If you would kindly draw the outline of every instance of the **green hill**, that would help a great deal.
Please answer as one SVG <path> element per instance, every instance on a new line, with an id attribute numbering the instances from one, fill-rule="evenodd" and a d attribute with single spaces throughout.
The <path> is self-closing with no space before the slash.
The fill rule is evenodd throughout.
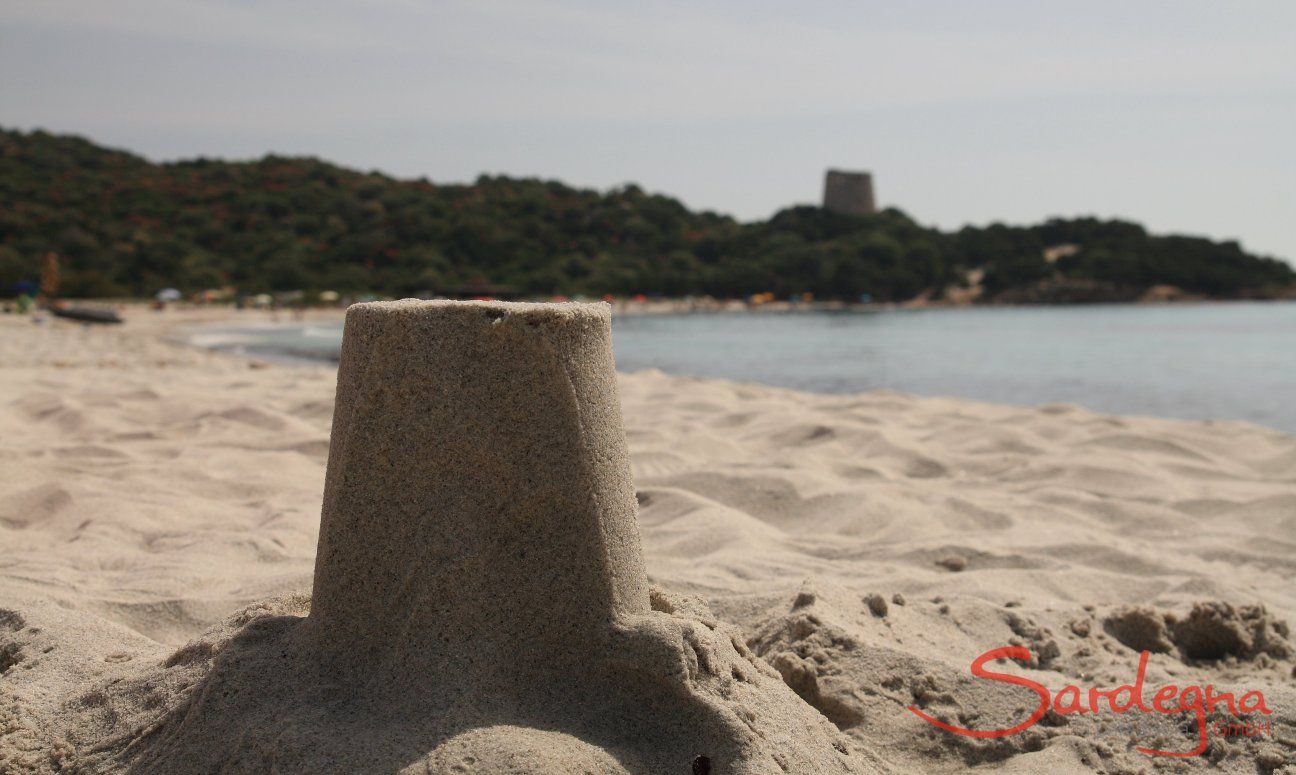
<path id="1" fill-rule="evenodd" d="M 244 292 L 326 289 L 399 295 L 445 292 L 466 284 L 485 282 L 513 287 L 521 295 L 632 293 L 733 297 L 769 291 L 781 296 L 810 292 L 819 298 L 904 300 L 925 292 L 937 296 L 982 269 L 987 298 L 1038 300 L 1043 288 L 1087 288 L 1099 298 L 1131 298 L 1152 285 L 1166 284 L 1211 297 L 1271 296 L 1296 286 L 1296 274 L 1285 262 L 1245 254 L 1237 244 L 1192 237 L 1148 235 L 1138 224 L 1082 218 L 1017 228 L 1000 224 L 945 233 L 921 225 L 894 208 L 870 217 L 840 216 L 815 207 L 791 207 L 762 222 L 744 223 L 710 212 L 692 212 L 676 200 L 628 186 L 604 193 L 536 179 L 482 177 L 470 185 L 443 185 L 345 169 L 313 158 L 269 156 L 254 162 L 198 160 L 159 164 L 74 137 L 0 130 L 0 292 L 39 274 L 41 257 L 50 249 L 62 255 L 64 296 L 147 296 L 168 285 L 191 291 L 232 285 Z M 1072 245 L 1051 263 L 1045 259 L 1045 247 Z"/>

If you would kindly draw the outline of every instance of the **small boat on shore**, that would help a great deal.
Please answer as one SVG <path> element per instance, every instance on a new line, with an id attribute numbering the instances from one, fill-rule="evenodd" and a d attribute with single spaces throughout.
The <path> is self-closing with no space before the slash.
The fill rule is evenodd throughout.
<path id="1" fill-rule="evenodd" d="M 115 310 L 89 307 L 67 307 L 49 306 L 48 311 L 56 317 L 88 323 L 101 324 L 119 324 L 124 321 Z"/>

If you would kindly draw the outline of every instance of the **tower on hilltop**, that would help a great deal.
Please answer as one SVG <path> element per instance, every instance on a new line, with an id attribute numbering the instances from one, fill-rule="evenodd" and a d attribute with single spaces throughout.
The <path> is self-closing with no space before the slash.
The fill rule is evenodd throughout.
<path id="1" fill-rule="evenodd" d="M 853 172 L 829 169 L 826 174 L 824 188 L 823 207 L 829 211 L 852 215 L 871 215 L 877 212 L 872 176 L 867 172 Z"/>

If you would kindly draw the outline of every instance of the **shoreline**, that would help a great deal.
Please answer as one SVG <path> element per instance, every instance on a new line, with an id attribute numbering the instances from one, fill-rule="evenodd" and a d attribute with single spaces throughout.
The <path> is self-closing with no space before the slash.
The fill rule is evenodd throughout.
<path id="1" fill-rule="evenodd" d="M 1273 304 L 1296 303 L 1296 295 L 1282 296 L 1226 298 L 1222 297 L 1174 296 L 1134 299 L 1116 299 L 1056 302 L 1042 301 L 1019 301 L 1015 302 L 935 300 L 920 297 L 904 301 L 863 303 L 832 300 L 793 301 L 780 299 L 754 304 L 742 299 L 719 299 L 708 297 L 671 297 L 637 301 L 621 298 L 609 301 L 614 315 L 635 316 L 641 315 L 739 313 L 760 314 L 810 312 L 839 312 L 862 313 L 904 310 L 1047 308 L 1105 308 L 1251 304 Z M 338 306 L 276 307 L 253 307 L 237 308 L 231 303 L 170 302 L 161 312 L 150 309 L 151 299 L 107 297 L 63 299 L 70 306 L 105 307 L 124 311 L 165 315 L 169 312 L 206 313 L 213 315 L 278 315 L 291 316 L 299 312 L 308 315 L 343 315 L 346 308 Z M 555 296 L 517 299 L 529 303 L 568 301 L 604 301 L 596 298 Z M 378 300 L 393 300 L 398 297 L 382 297 Z"/>
<path id="2" fill-rule="evenodd" d="M 752 314 L 703 311 L 646 315 L 613 315 L 618 362 L 623 372 L 657 368 L 675 374 L 783 387 L 836 396 L 887 388 L 919 396 L 942 396 L 1013 405 L 1076 404 L 1098 411 L 1122 415 L 1251 423 L 1296 434 L 1296 415 L 1275 401 L 1287 372 L 1273 372 L 1248 393 L 1230 381 L 1211 376 L 1247 369 L 1255 335 L 1240 333 L 1232 340 L 1227 332 L 1296 322 L 1290 315 L 1238 308 L 1226 314 L 1202 306 L 1200 314 L 1178 306 L 1160 312 L 1126 306 L 1097 318 L 1099 325 L 1140 344 L 1110 349 L 1101 336 L 1082 334 L 1090 313 L 1056 308 L 947 310 L 920 317 L 917 310 L 874 311 L 866 313 L 806 310 Z M 294 320 L 289 314 L 243 313 L 203 325 L 179 326 L 177 336 L 191 344 L 286 365 L 337 365 L 341 315 L 329 310 Z M 1225 332 L 1206 341 L 1221 354 L 1208 358 L 1184 349 L 1174 330 L 1205 330 L 1213 325 Z M 1016 331 L 1023 325 L 1036 332 L 1041 345 L 1024 345 Z M 993 365 L 1004 352 L 1014 352 L 1016 359 Z M 1065 355 L 1065 351 L 1085 354 L 1083 363 Z M 1059 350 L 1046 345 L 1056 337 Z M 1269 344 L 1281 348 L 1283 336 Z M 753 350 L 756 340 L 767 344 Z"/>

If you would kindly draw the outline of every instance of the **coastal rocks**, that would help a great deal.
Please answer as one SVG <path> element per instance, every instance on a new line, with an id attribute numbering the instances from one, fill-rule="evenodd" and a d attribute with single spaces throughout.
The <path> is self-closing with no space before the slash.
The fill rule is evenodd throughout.
<path id="1" fill-rule="evenodd" d="M 748 650 L 737 631 L 717 623 L 699 603 L 649 589 L 639 542 L 635 495 L 621 420 L 606 304 L 549 305 L 404 301 L 356 305 L 347 312 L 313 590 L 307 617 L 304 598 L 272 601 L 242 613 L 133 679 L 103 689 L 116 706 L 153 702 L 153 721 L 111 733 L 82 763 L 88 770 L 336 772 L 685 773 L 867 772 L 872 759 L 784 685 L 777 673 Z"/>
<path id="2" fill-rule="evenodd" d="M 1077 278 L 1048 278 L 1003 291 L 994 296 L 992 301 L 1001 304 L 1073 304 L 1130 302 L 1138 300 L 1143 291 L 1140 286 Z"/>

